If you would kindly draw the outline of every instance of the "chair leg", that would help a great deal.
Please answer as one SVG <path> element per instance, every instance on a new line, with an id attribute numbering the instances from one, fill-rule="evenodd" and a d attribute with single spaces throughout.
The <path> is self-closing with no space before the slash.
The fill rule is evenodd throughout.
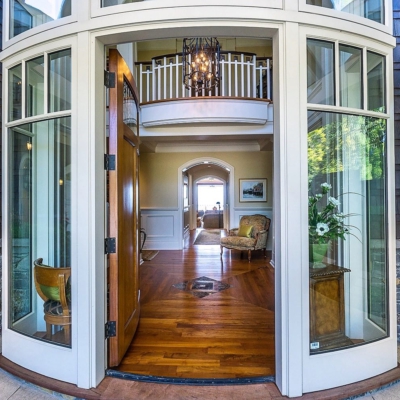
<path id="1" fill-rule="evenodd" d="M 220 246 L 220 257 L 222 257 L 223 251 L 223 246 Z"/>
<path id="2" fill-rule="evenodd" d="M 248 250 L 248 260 L 250 263 L 251 259 L 251 250 Z"/>
<path id="3" fill-rule="evenodd" d="M 64 328 L 64 336 L 66 343 L 66 344 L 70 345 L 71 343 L 70 326 L 71 325 L 66 325 L 62 328 Z"/>
<path id="4" fill-rule="evenodd" d="M 46 335 L 48 339 L 51 339 L 52 335 L 52 326 L 51 324 L 46 322 Z"/>
<path id="5" fill-rule="evenodd" d="M 266 252 L 266 248 L 263 249 L 264 257 L 265 259 L 267 257 Z"/>

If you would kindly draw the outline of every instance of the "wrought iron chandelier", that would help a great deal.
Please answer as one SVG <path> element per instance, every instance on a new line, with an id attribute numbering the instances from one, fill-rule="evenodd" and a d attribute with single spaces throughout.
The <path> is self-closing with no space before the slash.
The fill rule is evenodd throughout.
<path id="1" fill-rule="evenodd" d="M 197 92 L 204 90 L 206 91 L 218 86 L 220 79 L 220 46 L 218 40 L 215 38 L 185 38 L 183 41 L 182 63 L 183 61 L 183 83 L 187 89 Z"/>

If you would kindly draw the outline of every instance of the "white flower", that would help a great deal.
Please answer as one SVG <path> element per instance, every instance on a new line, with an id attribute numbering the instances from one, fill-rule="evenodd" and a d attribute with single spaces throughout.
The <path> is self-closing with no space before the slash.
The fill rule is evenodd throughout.
<path id="1" fill-rule="evenodd" d="M 329 231 L 329 226 L 325 223 L 318 223 L 316 228 L 316 232 L 317 232 L 319 236 L 322 236 Z"/>
<path id="2" fill-rule="evenodd" d="M 336 207 L 338 207 L 340 204 L 339 200 L 337 200 L 337 199 L 333 197 L 329 197 L 328 199 L 329 203 L 330 203 Z"/>
<path id="3" fill-rule="evenodd" d="M 340 222 L 343 218 L 344 217 L 340 214 L 333 214 L 332 216 L 335 220 Z"/>
<path id="4" fill-rule="evenodd" d="M 329 190 L 330 190 L 332 186 L 329 184 L 325 182 L 326 183 L 323 183 L 320 185 L 322 189 L 323 188 Z"/>
<path id="5" fill-rule="evenodd" d="M 317 194 L 314 196 L 318 199 L 320 199 L 324 196 L 321 194 Z"/>

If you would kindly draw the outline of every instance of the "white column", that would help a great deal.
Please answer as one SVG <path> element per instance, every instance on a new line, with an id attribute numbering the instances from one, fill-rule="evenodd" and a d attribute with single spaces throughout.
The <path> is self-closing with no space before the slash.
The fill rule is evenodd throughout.
<path id="1" fill-rule="evenodd" d="M 307 277 L 302 271 L 305 264 L 304 249 L 308 246 L 307 223 L 307 149 L 306 144 L 307 132 L 300 129 L 300 119 L 302 110 L 300 106 L 299 69 L 293 66 L 299 65 L 299 31 L 297 23 L 286 23 L 281 31 L 274 38 L 274 86 L 274 103 L 279 106 L 274 108 L 274 220 L 276 284 L 276 383 L 283 394 L 292 397 L 302 395 L 302 356 L 305 339 L 303 325 L 309 317 L 303 314 L 304 290 L 308 289 L 308 262 L 307 266 Z"/>

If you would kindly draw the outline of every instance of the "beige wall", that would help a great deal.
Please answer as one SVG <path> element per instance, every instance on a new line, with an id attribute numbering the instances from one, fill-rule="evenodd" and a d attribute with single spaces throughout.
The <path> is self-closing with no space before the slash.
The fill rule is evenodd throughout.
<path id="1" fill-rule="evenodd" d="M 272 40 L 268 39 L 259 40 L 261 39 L 239 38 L 217 38 L 220 44 L 222 51 L 229 51 L 248 52 L 256 54 L 259 57 L 272 57 Z M 137 44 L 138 50 L 138 61 L 150 61 L 154 57 L 161 56 L 167 54 L 173 54 L 182 52 L 182 39 L 167 39 L 169 40 L 164 40 L 141 42 Z"/>
<path id="2" fill-rule="evenodd" d="M 235 207 L 241 206 L 272 207 L 273 173 L 273 152 L 262 151 L 264 152 L 234 152 L 212 153 L 206 152 L 186 153 L 142 153 L 140 157 L 140 200 L 142 208 L 178 207 L 177 189 L 178 179 L 178 168 L 185 163 L 193 159 L 210 156 L 217 158 L 230 164 L 235 168 L 235 199 L 231 204 Z M 239 178 L 267 178 L 268 182 L 267 187 L 267 202 L 239 203 Z"/>

